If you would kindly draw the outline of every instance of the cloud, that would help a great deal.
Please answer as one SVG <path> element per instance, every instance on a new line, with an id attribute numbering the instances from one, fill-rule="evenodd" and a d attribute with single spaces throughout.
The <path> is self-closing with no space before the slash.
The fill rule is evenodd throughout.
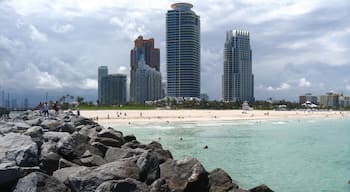
<path id="1" fill-rule="evenodd" d="M 280 86 L 277 87 L 267 86 L 265 89 L 269 91 L 280 91 L 287 90 L 291 88 L 291 85 L 287 83 L 281 83 Z M 260 85 L 259 88 L 264 88 L 264 86 Z"/>
<path id="2" fill-rule="evenodd" d="M 346 88 L 348 90 L 350 90 L 350 85 L 347 85 Z"/>
<path id="3" fill-rule="evenodd" d="M 306 88 L 308 87 L 311 87 L 311 82 L 307 81 L 305 78 L 301 78 L 299 81 L 299 85 L 297 86 Z"/>
<path id="4" fill-rule="evenodd" d="M 46 34 L 39 31 L 35 26 L 31 25 L 30 26 L 30 30 L 31 32 L 30 37 L 33 41 L 46 42 L 48 41 L 47 36 Z"/>
<path id="5" fill-rule="evenodd" d="M 58 33 L 66 33 L 74 30 L 74 27 L 70 24 L 60 25 L 54 24 L 56 25 L 52 26 L 52 28 L 51 28 L 53 32 Z"/>
<path id="6" fill-rule="evenodd" d="M 97 90 L 98 86 L 98 83 L 96 79 L 85 79 L 82 86 L 80 87 L 83 89 L 88 89 Z"/>

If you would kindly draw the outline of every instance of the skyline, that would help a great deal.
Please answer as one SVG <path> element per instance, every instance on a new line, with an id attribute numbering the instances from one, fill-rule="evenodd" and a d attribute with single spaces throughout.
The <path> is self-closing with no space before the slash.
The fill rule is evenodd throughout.
<path id="1" fill-rule="evenodd" d="M 171 4 L 178 1 L 147 2 L 143 3 L 120 1 L 63 1 L 37 1 L 0 1 L 0 90 L 27 97 L 26 94 L 43 95 L 47 92 L 60 95 L 67 93 L 84 96 L 88 99 L 96 100 L 97 84 L 96 68 L 101 65 L 106 65 L 113 71 L 129 75 L 129 51 L 133 46 L 133 40 L 139 35 L 156 40 L 156 47 L 160 48 L 161 73 L 166 80 L 165 18 Z M 281 1 L 221 1 L 217 4 L 201 1 L 185 1 L 194 4 L 194 10 L 201 18 L 201 92 L 208 93 L 210 99 L 221 99 L 221 80 L 225 31 L 233 29 L 249 30 L 253 55 L 253 72 L 255 76 L 255 95 L 257 100 L 264 100 L 270 97 L 277 99 L 297 100 L 299 95 L 310 92 L 317 96 L 329 91 L 342 92 L 347 95 L 350 93 L 350 79 L 348 75 L 350 71 L 350 38 L 349 15 L 350 3 L 346 1 L 329 2 L 325 1 Z"/>

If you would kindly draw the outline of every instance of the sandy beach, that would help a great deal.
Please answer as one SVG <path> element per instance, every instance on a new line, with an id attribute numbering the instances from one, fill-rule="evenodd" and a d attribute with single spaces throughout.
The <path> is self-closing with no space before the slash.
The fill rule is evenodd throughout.
<path id="1" fill-rule="evenodd" d="M 82 110 L 80 115 L 93 119 L 97 122 L 103 124 L 112 124 L 116 123 L 125 124 L 159 123 L 187 122 L 214 121 L 229 121 L 252 120 L 267 120 L 280 119 L 285 120 L 290 119 L 319 118 L 337 118 L 350 117 L 350 112 L 334 111 L 273 111 L 253 110 L 249 111 L 237 110 L 162 110 L 159 109 L 155 110 Z"/>

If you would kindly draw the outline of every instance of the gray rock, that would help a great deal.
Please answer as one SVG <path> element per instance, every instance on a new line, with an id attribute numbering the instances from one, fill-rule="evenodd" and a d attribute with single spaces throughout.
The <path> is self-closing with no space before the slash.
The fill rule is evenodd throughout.
<path id="1" fill-rule="evenodd" d="M 63 158 L 60 158 L 58 165 L 58 169 L 60 169 L 68 167 L 78 167 L 81 166 L 73 162 L 71 162 Z"/>
<path id="2" fill-rule="evenodd" d="M 125 136 L 124 137 L 125 142 L 130 142 L 137 139 L 136 138 L 134 135 L 127 135 Z"/>
<path id="3" fill-rule="evenodd" d="M 140 169 L 140 181 L 144 182 L 148 185 L 152 184 L 154 181 L 160 177 L 160 173 L 159 162 L 157 156 L 152 152 L 145 152 L 140 155 L 137 161 L 137 165 Z"/>
<path id="4" fill-rule="evenodd" d="M 98 125 L 97 123 L 90 119 L 80 116 L 76 118 L 73 123 L 74 123 L 75 128 L 76 127 L 80 125 Z"/>
<path id="5" fill-rule="evenodd" d="M 231 190 L 232 189 L 238 189 L 239 187 L 238 185 L 233 183 L 231 177 L 223 170 L 219 168 L 217 168 L 210 172 L 209 175 L 210 192 L 227 192 Z"/>
<path id="6" fill-rule="evenodd" d="M 38 163 L 38 151 L 37 144 L 30 139 L 32 138 L 28 136 L 15 133 L 9 133 L 4 136 L 0 136 L 0 162 L 4 162 L 15 161 L 18 166 L 28 167 L 31 166 L 36 166 Z"/>
<path id="7" fill-rule="evenodd" d="M 105 160 L 100 156 L 94 154 L 87 150 L 82 156 L 80 160 L 80 163 L 85 166 L 91 167 L 92 166 L 97 166 L 102 165 L 108 162 Z"/>
<path id="8" fill-rule="evenodd" d="M 56 178 L 49 176 L 43 173 L 38 172 L 34 172 L 20 179 L 19 180 L 13 192 L 48 192 L 46 191 L 55 192 L 70 192 L 70 189 L 68 188 Z"/>
<path id="9" fill-rule="evenodd" d="M 44 129 L 48 129 L 50 131 L 58 131 L 58 128 L 61 124 L 62 123 L 56 120 L 48 119 L 44 120 L 43 122 L 41 122 L 40 126 L 44 128 Z"/>
<path id="10" fill-rule="evenodd" d="M 60 125 L 57 127 L 58 132 L 59 131 L 62 132 L 67 132 L 71 134 L 77 130 L 75 129 L 73 124 L 71 123 L 65 123 Z"/>
<path id="11" fill-rule="evenodd" d="M 24 134 L 30 136 L 32 138 L 41 138 L 43 135 L 43 131 L 42 127 L 38 126 L 35 126 L 31 127 L 27 130 L 26 131 Z"/>
<path id="12" fill-rule="evenodd" d="M 265 184 L 261 184 L 263 185 L 260 185 L 254 188 L 250 189 L 249 188 L 249 192 L 273 192 L 273 190 L 272 190 L 267 186 Z"/>
<path id="13" fill-rule="evenodd" d="M 50 175 L 55 171 L 57 170 L 59 165 L 59 161 L 61 157 L 57 153 L 53 152 L 50 152 L 43 155 L 41 155 L 40 159 L 41 163 L 40 164 L 40 168 Z"/>
<path id="14" fill-rule="evenodd" d="M 121 147 L 123 145 L 123 141 L 122 140 L 118 140 L 110 138 L 100 137 L 98 137 L 94 139 L 95 142 L 99 142 L 107 146 L 114 147 Z"/>
<path id="15" fill-rule="evenodd" d="M 168 185 L 171 190 L 178 191 L 194 191 L 209 192 L 209 180 L 207 172 L 197 159 L 191 158 L 190 159 L 178 160 L 169 160 L 164 163 L 160 165 L 161 173 L 160 177 L 165 179 L 168 181 Z"/>
<path id="16" fill-rule="evenodd" d="M 98 137 L 112 138 L 113 139 L 120 140 L 124 141 L 123 134 L 119 131 L 117 131 L 111 128 L 107 129 L 104 129 L 97 134 Z"/>
<path id="17" fill-rule="evenodd" d="M 127 179 L 119 180 L 115 180 L 107 181 L 98 186 L 98 187 L 96 190 L 96 192 L 149 192 L 149 187 L 145 184 L 141 182 L 134 179 L 128 178 Z"/>
<path id="18" fill-rule="evenodd" d="M 37 126 L 41 124 L 42 120 L 41 118 L 34 118 L 36 119 L 32 119 L 24 121 L 25 123 L 31 126 Z"/>
<path id="19" fill-rule="evenodd" d="M 52 141 L 57 142 L 62 138 L 69 136 L 70 134 L 66 132 L 58 132 L 48 131 L 50 132 L 45 132 L 43 135 L 44 140 L 47 141 Z"/>
<path id="20" fill-rule="evenodd" d="M 97 142 L 92 142 L 91 145 L 100 151 L 102 155 L 102 157 L 105 157 L 106 151 L 110 148 L 105 145 L 101 143 Z"/>
<path id="21" fill-rule="evenodd" d="M 23 122 L 13 122 L 13 126 L 15 126 L 16 127 L 18 131 L 24 131 L 30 128 L 31 126 Z"/>
<path id="22" fill-rule="evenodd" d="M 105 155 L 105 160 L 108 162 L 112 162 L 118 160 L 124 159 L 127 158 L 134 157 L 138 156 L 146 151 L 142 149 L 137 149 L 119 148 L 112 147 L 108 149 Z"/>
<path id="23" fill-rule="evenodd" d="M 54 172 L 54 176 L 64 183 L 69 185 L 72 191 L 78 191 L 91 192 L 95 191 L 97 187 L 101 184 L 106 181 L 113 180 L 118 180 L 128 178 L 132 178 L 138 180 L 139 178 L 140 171 L 135 162 L 128 160 L 124 160 L 120 161 L 117 161 L 105 164 L 100 166 L 96 168 L 89 168 L 81 166 L 79 167 L 72 167 L 60 169 Z"/>
<path id="24" fill-rule="evenodd" d="M 158 179 L 151 184 L 150 188 L 150 192 L 170 192 L 170 190 L 165 179 L 160 178 Z"/>
<path id="25" fill-rule="evenodd" d="M 36 171 L 40 171 L 40 168 L 38 167 L 27 167 L 9 166 L 5 164 L 0 164 L 0 187 L 1 191 L 11 191 L 14 186 L 15 186 L 18 179 L 27 175 L 32 172 Z"/>
<path id="26" fill-rule="evenodd" d="M 57 149 L 59 154 L 63 156 L 64 158 L 69 160 L 72 159 L 77 159 L 81 157 L 84 154 L 87 149 L 87 137 L 78 133 L 74 133 L 74 134 L 66 136 L 60 140 L 57 144 Z"/>

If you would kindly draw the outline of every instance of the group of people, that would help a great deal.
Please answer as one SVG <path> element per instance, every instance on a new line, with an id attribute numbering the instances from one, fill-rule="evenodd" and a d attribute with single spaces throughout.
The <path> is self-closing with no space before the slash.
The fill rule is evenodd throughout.
<path id="1" fill-rule="evenodd" d="M 37 107 L 39 110 L 41 115 L 42 113 L 45 116 L 49 116 L 49 106 L 47 102 L 42 103 L 41 101 Z M 53 104 L 52 109 L 56 110 L 55 111 L 56 116 L 59 112 L 59 105 L 57 101 Z"/>

